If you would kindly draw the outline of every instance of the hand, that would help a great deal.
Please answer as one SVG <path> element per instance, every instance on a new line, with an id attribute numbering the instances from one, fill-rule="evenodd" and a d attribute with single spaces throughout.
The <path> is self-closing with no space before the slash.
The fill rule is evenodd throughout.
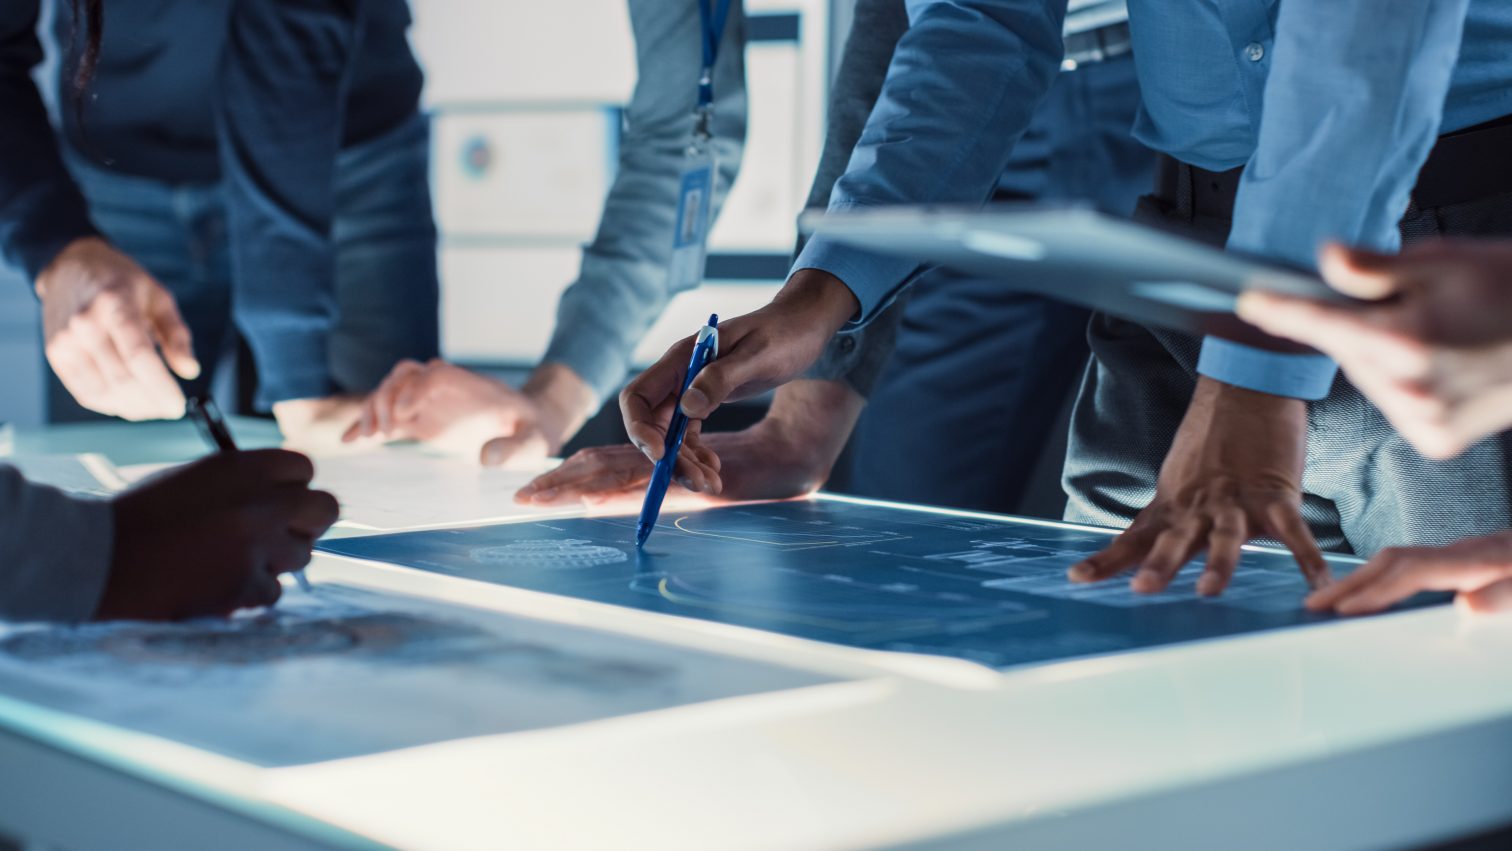
<path id="1" fill-rule="evenodd" d="M 482 463 L 492 465 L 539 459 L 556 454 L 595 409 L 598 401 L 589 385 L 564 365 L 548 363 L 538 367 L 522 391 L 438 359 L 423 365 L 413 361 L 401 362 L 364 404 L 360 418 L 347 431 L 342 439 L 349 442 L 375 436 L 388 440 L 415 439 L 453 450 L 478 453 Z"/>
<path id="2" fill-rule="evenodd" d="M 184 415 L 186 399 L 169 369 L 185 380 L 197 378 L 201 369 L 192 352 L 190 333 L 168 291 L 130 258 L 99 238 L 89 237 L 70 242 L 38 276 L 35 289 L 41 301 L 46 358 L 65 387 L 80 404 L 92 410 L 130 420 L 173 419 Z"/>
<path id="3" fill-rule="evenodd" d="M 1421 591 L 1457 591 L 1459 604 L 1475 612 L 1512 611 L 1512 532 L 1504 532 L 1484 537 L 1465 539 L 1443 548 L 1400 548 L 1384 550 L 1352 574 L 1307 597 L 1307 608 L 1317 611 L 1333 610 L 1346 616 L 1378 612 Z"/>
<path id="4" fill-rule="evenodd" d="M 1242 545 L 1255 536 L 1276 537 L 1291 550 L 1312 589 L 1328 583 L 1330 570 L 1300 513 L 1302 476 L 1306 453 L 1307 415 L 1305 402 L 1232 387 L 1203 376 L 1160 472 L 1155 499 L 1108 548 L 1071 568 L 1069 578 L 1077 583 L 1103 580 L 1138 565 L 1130 586 L 1138 593 L 1161 592 L 1187 562 L 1204 550 L 1208 552 L 1206 569 L 1197 584 L 1197 592 L 1208 597 L 1222 593 L 1240 560 Z"/>
<path id="5" fill-rule="evenodd" d="M 339 508 L 333 496 L 307 488 L 315 472 L 309 458 L 280 449 L 217 454 L 151 479 L 114 499 L 115 546 L 111 570 L 95 619 L 168 619 L 227 614 L 239 608 L 273 605 L 282 593 L 277 574 L 302 568 L 309 562 L 314 541 L 337 519 Z"/>
<path id="6" fill-rule="evenodd" d="M 1335 358 L 1351 381 L 1374 402 L 1402 436 L 1430 458 L 1450 458 L 1476 441 L 1512 425 L 1512 242 L 1442 242 L 1413 247 L 1395 258 L 1329 246 L 1321 256 L 1320 268 L 1333 288 L 1360 298 L 1386 301 L 1356 306 L 1327 305 L 1303 299 L 1258 292 L 1246 293 L 1239 301 L 1239 316 L 1272 334 L 1305 343 Z"/>
<path id="7" fill-rule="evenodd" d="M 780 387 L 766 418 L 744 431 L 706 434 L 689 433 L 678 459 L 674 480 L 685 490 L 733 501 L 784 499 L 806 495 L 825 483 L 865 401 L 841 382 L 798 380 Z M 654 465 L 633 445 L 584 449 L 517 492 L 516 501 L 522 504 L 555 505 L 581 501 L 596 505 L 642 498 Z"/>
<path id="8" fill-rule="evenodd" d="M 720 404 L 766 392 L 794 378 L 818 358 L 829 339 L 859 308 L 854 296 L 838 278 L 808 268 L 795 273 L 770 304 L 750 314 L 720 323 L 718 359 L 701 370 L 682 398 L 683 413 L 696 420 L 706 419 Z M 674 346 L 655 364 L 628 385 L 620 394 L 620 406 L 629 438 L 649 459 L 658 461 L 696 339 L 690 336 Z"/>
<path id="9" fill-rule="evenodd" d="M 362 403 L 361 397 L 350 395 L 336 395 L 328 397 L 288 400 L 273 404 L 273 412 L 287 447 L 311 451 L 326 451 L 341 445 L 342 435 L 359 416 Z"/>

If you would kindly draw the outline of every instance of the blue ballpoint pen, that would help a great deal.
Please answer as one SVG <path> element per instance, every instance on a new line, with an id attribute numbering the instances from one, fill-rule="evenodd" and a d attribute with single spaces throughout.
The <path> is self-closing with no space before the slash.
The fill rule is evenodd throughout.
<path id="1" fill-rule="evenodd" d="M 690 362 L 665 439 L 663 456 L 656 464 L 648 487 L 636 530 L 636 547 L 643 546 L 655 526 L 676 465 L 677 457 L 683 443 L 689 419 L 681 410 L 682 396 L 699 372 L 718 356 L 718 315 L 711 315 L 707 325 L 699 330 Z"/>

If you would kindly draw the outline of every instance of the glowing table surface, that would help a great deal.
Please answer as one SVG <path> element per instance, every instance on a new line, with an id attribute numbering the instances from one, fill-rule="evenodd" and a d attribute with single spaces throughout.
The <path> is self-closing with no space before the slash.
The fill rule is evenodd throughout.
<path id="1" fill-rule="evenodd" d="M 473 848 L 521 847 L 796 848 L 916 847 L 1331 848 L 1401 847 L 1465 835 L 1512 819 L 1512 619 L 1472 618 L 1449 606 L 997 671 L 957 659 L 886 653 L 437 574 L 321 555 L 308 570 L 314 582 L 373 588 L 452 606 L 606 632 L 823 675 L 829 684 L 530 731 L 480 736 L 309 764 L 262 767 L 178 742 L 48 708 L 40 702 L 0 693 L 0 832 L 62 847 Z M 80 431 L 14 435 L 17 452 L 103 451 L 119 463 L 180 459 L 196 453 L 190 437 L 158 426 L 144 451 L 133 428 L 117 426 L 82 438 Z"/>

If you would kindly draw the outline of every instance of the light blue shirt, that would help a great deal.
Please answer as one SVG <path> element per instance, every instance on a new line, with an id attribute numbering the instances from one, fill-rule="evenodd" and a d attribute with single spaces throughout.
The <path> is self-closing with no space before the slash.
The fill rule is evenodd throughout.
<path id="1" fill-rule="evenodd" d="M 1204 169 L 1223 170 L 1245 165 L 1229 244 L 1236 249 L 1311 266 L 1319 244 L 1330 239 L 1388 251 L 1400 246 L 1396 228 L 1419 170 L 1438 135 L 1512 113 L 1512 3 L 1497 0 L 1128 0 L 1130 25 L 1145 107 L 1134 134 L 1149 146 Z M 900 43 L 879 100 L 830 202 L 831 210 L 902 204 L 984 202 L 1059 67 L 1065 0 L 909 0 L 911 27 Z M 1199 369 L 1205 376 L 1263 392 L 1315 400 L 1327 394 L 1337 368 L 1324 356 L 1275 354 L 1212 338 L 1205 341 Z M 917 264 L 858 251 L 815 237 L 793 267 L 825 270 L 844 281 L 862 304 L 856 323 L 870 319 L 912 278 Z"/>

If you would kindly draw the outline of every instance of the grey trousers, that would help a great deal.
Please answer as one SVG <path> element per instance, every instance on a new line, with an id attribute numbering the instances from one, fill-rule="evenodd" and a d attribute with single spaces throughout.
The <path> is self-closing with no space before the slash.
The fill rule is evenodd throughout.
<path id="1" fill-rule="evenodd" d="M 1340 375 L 1327 398 L 1311 404 L 1303 512 L 1323 550 L 1368 555 L 1390 546 L 1446 544 L 1463 537 L 1487 534 L 1512 527 L 1507 435 L 1484 440 L 1457 458 L 1442 462 L 1425 459 L 1401 438 L 1373 405 Z M 1075 406 L 1063 483 L 1068 496 L 1068 521 L 1123 528 L 1154 498 L 1158 473 L 1195 388 L 1200 340 L 1190 335 L 1159 331 L 1097 313 L 1088 328 L 1092 357 Z M 1437 208 L 1410 210 L 1401 227 L 1406 242 L 1438 235 L 1512 235 L 1512 195 Z M 1178 221 L 1158 200 L 1146 199 L 1137 218 L 1160 218 L 1167 227 L 1187 228 L 1203 238 L 1223 240 L 1229 223 Z"/>

